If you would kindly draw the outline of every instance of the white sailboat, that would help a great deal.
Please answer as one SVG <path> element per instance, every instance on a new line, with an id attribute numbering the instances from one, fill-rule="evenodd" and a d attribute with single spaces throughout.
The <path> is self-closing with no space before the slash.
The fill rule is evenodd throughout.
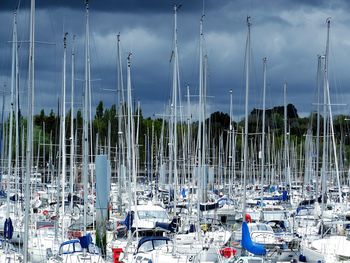
<path id="1" fill-rule="evenodd" d="M 89 120 L 88 109 L 90 109 L 89 95 L 91 91 L 90 80 L 90 61 L 89 18 L 89 5 L 87 0 L 86 2 L 86 35 L 85 66 L 85 85 L 84 100 L 83 137 L 83 174 L 84 196 L 83 233 L 83 237 L 66 241 L 60 244 L 58 252 L 47 261 L 50 262 L 69 262 L 73 263 L 78 262 L 104 263 L 105 261 L 99 253 L 98 249 L 92 242 L 92 237 L 87 231 L 88 197 L 88 153 L 89 149 L 88 130 L 88 122 Z M 63 201 L 63 208 L 64 206 L 64 199 Z"/>
<path id="2" fill-rule="evenodd" d="M 323 73 L 324 103 L 324 131 L 323 154 L 321 176 L 321 187 L 322 191 L 321 198 L 320 213 L 315 213 L 320 216 L 319 222 L 316 226 L 316 231 L 313 235 L 305 236 L 302 245 L 301 252 L 307 261 L 334 262 L 346 262 L 350 261 L 350 250 L 349 252 L 350 243 L 349 232 L 346 236 L 345 227 L 346 222 L 342 220 L 334 220 L 335 213 L 338 211 L 334 208 L 326 213 L 326 207 L 332 207 L 326 198 L 328 185 L 327 182 L 328 165 L 327 163 L 328 159 L 325 140 L 328 140 L 328 136 L 326 136 L 327 127 L 325 126 L 329 125 L 332 146 L 336 173 L 336 178 L 338 186 L 338 203 L 332 204 L 339 207 L 338 214 L 342 213 L 344 206 L 342 199 L 339 174 L 336 146 L 333 124 L 328 76 L 329 60 L 330 17 L 328 18 L 326 22 L 327 28 L 327 33 L 326 50 L 324 58 Z"/>

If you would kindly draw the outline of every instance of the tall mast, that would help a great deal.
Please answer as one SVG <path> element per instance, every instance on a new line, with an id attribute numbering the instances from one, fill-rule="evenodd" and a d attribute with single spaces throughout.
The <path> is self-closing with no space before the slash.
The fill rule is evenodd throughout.
<path id="1" fill-rule="evenodd" d="M 127 126 L 127 152 L 128 172 L 130 175 L 129 179 L 130 179 L 129 202 L 129 210 L 131 213 L 131 203 L 134 202 L 135 208 L 135 213 L 137 213 L 136 209 L 137 207 L 136 185 L 137 181 L 136 166 L 135 145 L 134 128 L 133 109 L 132 105 L 131 82 L 131 53 L 129 53 L 127 60 L 127 121 L 128 119 Z M 129 242 L 131 237 L 131 225 L 128 232 L 128 236 Z M 135 189 L 131 189 L 133 185 Z"/>
<path id="2" fill-rule="evenodd" d="M 288 140 L 287 136 L 288 132 L 287 127 L 287 117 L 288 119 L 287 112 L 287 83 L 284 83 L 284 88 L 283 86 L 284 94 L 284 168 L 285 180 L 288 181 L 289 187 L 289 192 L 290 196 L 292 194 L 291 187 L 292 182 L 291 181 L 290 171 L 289 162 L 289 153 L 288 155 L 289 149 Z"/>
<path id="3" fill-rule="evenodd" d="M 120 42 L 121 42 L 120 38 L 120 34 L 118 34 L 117 37 L 117 62 L 118 68 L 117 72 L 118 78 L 118 94 L 119 104 L 121 108 L 122 108 L 125 101 L 124 92 L 123 73 L 122 66 L 121 51 Z"/>
<path id="4" fill-rule="evenodd" d="M 321 79 L 321 75 L 322 69 L 321 71 L 322 64 L 322 60 L 323 56 L 319 55 L 318 58 L 317 77 L 317 119 L 316 138 L 316 196 L 318 196 L 319 184 L 319 161 L 320 143 L 320 91 Z"/>
<path id="5" fill-rule="evenodd" d="M 172 136 L 173 134 L 171 145 L 172 145 L 173 165 L 173 172 L 174 194 L 174 217 L 176 214 L 177 192 L 178 184 L 178 180 L 177 175 L 178 177 L 177 164 L 177 95 L 179 82 L 179 68 L 178 54 L 177 25 L 177 12 L 180 6 L 175 5 L 174 8 L 174 58 L 173 56 L 174 62 L 173 68 L 172 91 L 172 117 L 171 115 L 172 123 Z"/>
<path id="6" fill-rule="evenodd" d="M 284 101 L 284 161 L 284 172 L 285 180 L 287 181 L 288 177 L 287 179 L 287 147 L 288 149 L 287 142 L 287 113 L 286 96 L 287 85 L 285 82 L 283 87 Z M 289 180 L 288 183 L 290 183 Z"/>
<path id="7" fill-rule="evenodd" d="M 6 84 L 4 84 L 4 87 L 2 91 L 2 102 L 1 119 L 1 123 L 0 144 L 1 148 L 0 152 L 1 158 L 0 162 L 1 168 L 0 179 L 1 184 L 2 182 L 2 176 L 4 164 L 4 155 L 5 155 L 4 151 L 5 149 L 4 145 L 5 139 L 4 141 L 5 129 L 4 116 L 5 98 L 5 92 Z"/>
<path id="8" fill-rule="evenodd" d="M 66 170 L 66 148 L 65 133 L 66 135 L 65 128 L 65 115 L 66 109 L 65 105 L 66 97 L 66 45 L 67 37 L 68 33 L 65 33 L 63 41 L 64 46 L 63 63 L 63 73 L 62 94 L 62 98 L 61 102 L 62 107 L 61 114 L 61 125 L 62 133 L 61 131 L 62 137 L 61 141 L 62 143 L 62 194 L 62 198 L 61 202 L 62 208 L 62 235 L 64 236 L 65 232 L 64 231 L 64 225 L 65 203 L 65 192 Z"/>
<path id="9" fill-rule="evenodd" d="M 35 0 L 31 0 L 30 19 L 30 27 L 29 56 L 28 79 L 28 90 L 27 95 L 28 99 L 27 108 L 28 106 L 27 136 L 26 159 L 26 169 L 25 178 L 26 176 L 25 185 L 25 201 L 24 234 L 23 246 L 24 254 L 24 262 L 27 263 L 28 261 L 28 248 L 29 226 L 30 197 L 30 181 L 32 161 L 32 153 L 33 131 L 33 120 L 34 98 L 34 52 L 35 30 Z"/>
<path id="10" fill-rule="evenodd" d="M 266 107 L 265 103 L 266 99 L 266 75 L 267 61 L 267 57 L 263 58 L 263 105 L 262 124 L 262 135 L 261 154 L 261 195 L 263 198 L 263 188 L 265 173 L 265 113 Z"/>
<path id="11" fill-rule="evenodd" d="M 74 174 L 74 123 L 74 88 L 75 68 L 75 36 L 73 36 L 72 50 L 71 57 L 71 113 L 70 120 L 71 118 L 70 129 L 70 195 L 71 193 L 70 208 L 72 214 L 73 208 L 73 204 Z"/>
<path id="12" fill-rule="evenodd" d="M 10 207 L 9 202 L 10 204 L 10 180 L 12 173 L 12 145 L 13 121 L 13 117 L 14 95 L 14 91 L 16 83 L 17 72 L 16 71 L 16 63 L 17 35 L 17 31 L 16 10 L 14 13 L 13 27 L 13 31 L 12 56 L 12 61 L 11 80 L 11 84 L 10 105 L 10 121 L 9 134 L 8 155 L 8 159 L 7 180 L 7 203 L 6 218 L 9 218 Z"/>
<path id="13" fill-rule="evenodd" d="M 132 103 L 131 92 L 131 90 L 129 95 L 129 93 L 130 77 L 129 79 L 130 74 L 131 60 L 131 53 L 129 53 L 127 60 L 127 128 L 127 140 L 126 144 L 127 150 L 127 172 L 129 175 L 128 180 L 129 178 L 129 188 L 130 190 L 128 191 L 129 197 L 129 211 L 131 214 L 131 206 L 133 201 L 132 190 L 132 183 L 133 179 L 132 172 L 132 149 L 131 142 L 132 138 L 131 125 L 133 120 L 132 113 Z M 128 232 L 128 241 L 130 241 L 131 235 L 131 223 Z M 135 202 L 135 208 L 137 204 Z"/>
<path id="14" fill-rule="evenodd" d="M 189 85 L 187 85 L 187 175 L 188 179 L 190 179 L 191 169 L 191 125 L 190 127 L 191 122 L 191 118 L 190 101 L 190 94 Z M 191 183 L 193 188 L 194 186 L 194 177 L 192 174 L 191 182 L 189 182 L 189 185 L 191 185 Z M 191 203 L 190 208 L 193 203 L 193 192 L 192 190 L 190 201 Z"/>
<path id="15" fill-rule="evenodd" d="M 327 34 L 326 53 L 325 57 L 324 74 L 324 86 L 326 90 L 326 94 L 327 100 L 326 102 L 328 106 L 329 115 L 332 143 L 334 155 L 334 160 L 336 172 L 337 182 L 338 186 L 339 202 L 342 203 L 342 197 L 340 181 L 337 153 L 333 123 L 333 119 L 331 105 L 330 96 L 329 85 L 328 74 L 329 54 L 329 48 L 330 18 L 328 18 L 327 21 Z"/>
<path id="16" fill-rule="evenodd" d="M 327 155 L 327 134 L 328 119 L 327 114 L 327 95 L 326 91 L 325 82 L 323 84 L 323 137 L 322 158 L 321 179 L 321 216 L 323 215 L 325 199 L 326 194 L 327 190 L 326 191 L 327 185 L 326 186 L 327 179 L 327 164 L 328 160 Z M 325 63 L 323 71 L 324 70 L 325 72 L 326 64 L 326 56 L 325 59 Z M 328 30 L 327 32 L 327 43 L 328 41 Z M 324 78 L 324 82 L 325 80 L 325 76 L 323 76 Z M 325 73 L 324 71 L 323 74 Z"/>
<path id="17" fill-rule="evenodd" d="M 229 149 L 228 153 L 229 163 L 229 193 L 229 197 L 231 196 L 231 192 L 232 186 L 231 187 L 232 177 L 232 172 L 234 168 L 232 167 L 233 155 L 233 125 L 232 121 L 233 109 L 233 104 L 232 106 L 233 101 L 232 90 L 230 90 L 230 115 L 229 134 Z"/>
<path id="18" fill-rule="evenodd" d="M 206 80 L 207 74 L 207 59 L 208 61 L 207 55 L 203 55 L 203 67 L 202 98 L 202 108 L 201 112 L 202 116 L 202 154 L 203 179 L 203 197 L 204 197 L 203 201 L 207 201 L 207 187 L 209 172 L 208 160 L 207 159 L 209 156 L 209 141 L 207 138 L 207 131 L 205 119 L 206 119 L 206 101 L 207 95 L 206 91 L 207 79 Z M 209 118 L 208 125 L 208 133 L 210 133 L 210 120 Z M 204 44 L 204 35 L 202 30 L 202 45 Z M 204 15 L 202 15 L 202 20 L 204 20 Z M 202 51 L 203 51 L 203 47 L 202 46 Z M 207 146 L 208 143 L 208 148 Z"/>
<path id="19" fill-rule="evenodd" d="M 89 119 L 88 110 L 90 103 L 89 104 L 90 76 L 90 53 L 89 48 L 90 50 L 89 27 L 89 9 L 88 0 L 86 2 L 86 27 L 85 38 L 86 36 L 85 45 L 85 80 L 84 101 L 83 136 L 84 140 L 83 151 L 83 175 L 84 197 L 84 213 L 83 217 L 84 231 L 84 235 L 86 234 L 87 214 L 88 190 L 88 165 L 89 159 L 88 155 L 89 149 L 89 140 L 88 125 Z"/>
<path id="20" fill-rule="evenodd" d="M 250 18 L 248 15 L 247 20 L 247 26 L 248 28 L 246 44 L 245 59 L 245 69 L 246 73 L 245 78 L 245 87 L 246 91 L 245 98 L 245 119 L 244 140 L 244 146 L 243 167 L 243 188 L 244 192 L 243 197 L 243 221 L 245 221 L 246 209 L 246 187 L 248 156 L 248 115 L 249 93 L 249 85 L 250 85 L 249 81 L 250 59 L 251 55 L 250 44 L 250 31 L 251 25 Z"/>
<path id="21" fill-rule="evenodd" d="M 204 145 L 202 144 L 204 140 L 202 139 L 204 127 L 203 104 L 203 75 L 203 23 L 204 15 L 201 16 L 200 23 L 200 27 L 199 58 L 199 92 L 198 115 L 198 132 L 197 139 L 198 157 L 197 155 L 198 163 L 198 176 L 197 180 L 198 194 L 197 206 L 198 214 L 197 212 L 198 218 L 199 223 L 200 215 L 199 202 L 204 201 L 203 193 L 204 193 L 203 189 L 203 185 L 205 173 L 203 165 L 204 149 L 203 150 Z"/>
<path id="22" fill-rule="evenodd" d="M 18 191 L 19 187 L 19 172 L 18 168 L 19 164 L 19 150 L 20 152 L 19 143 L 20 143 L 19 138 L 19 131 L 20 127 L 19 122 L 19 74 L 18 50 L 18 48 L 17 33 L 14 42 L 16 42 L 15 57 L 15 62 L 16 60 L 15 67 L 15 73 L 16 71 L 15 78 L 15 130 L 15 167 L 16 187 L 16 191 Z M 14 210 L 15 211 L 17 215 L 19 209 Z M 16 23 L 16 32 L 17 32 L 17 21 Z"/>
<path id="23" fill-rule="evenodd" d="M 122 166 L 124 167 L 123 144 L 122 118 L 123 114 L 124 102 L 124 89 L 123 84 L 122 63 L 121 59 L 120 40 L 120 34 L 118 34 L 117 37 L 117 68 L 118 84 L 117 88 L 118 98 L 118 151 L 118 204 L 119 202 L 118 209 L 121 214 L 122 206 L 122 180 L 121 182 L 122 176 Z"/>

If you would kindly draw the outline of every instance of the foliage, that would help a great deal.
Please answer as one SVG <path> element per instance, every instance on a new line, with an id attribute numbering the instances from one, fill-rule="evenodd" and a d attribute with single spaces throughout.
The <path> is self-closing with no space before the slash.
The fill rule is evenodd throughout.
<path id="1" fill-rule="evenodd" d="M 97 105 L 92 122 L 92 135 L 94 144 L 97 132 L 99 139 L 99 144 L 103 146 L 107 145 L 109 137 L 113 153 L 118 143 L 118 137 L 125 138 L 126 132 L 126 123 L 125 119 L 126 105 L 122 105 L 123 112 L 119 114 L 116 105 L 106 108 L 102 101 Z M 134 111 L 135 133 L 136 134 L 138 120 L 139 122 L 139 135 L 137 148 L 139 152 L 140 164 L 144 163 L 145 159 L 145 151 L 149 153 L 153 152 L 155 160 L 160 145 L 160 141 L 163 123 L 164 121 L 164 129 L 163 140 L 164 154 L 167 155 L 169 150 L 168 143 L 168 119 L 163 121 L 162 119 L 144 118 L 141 108 Z M 34 141 L 33 156 L 38 155 L 37 147 L 40 133 L 40 153 L 43 153 L 43 144 L 46 144 L 45 153 L 48 157 L 49 146 L 52 142 L 54 154 L 58 151 L 59 138 L 60 116 L 51 110 L 47 116 L 45 111 L 41 110 L 34 118 Z M 287 108 L 289 138 L 293 141 L 300 142 L 298 147 L 304 147 L 300 143 L 304 141 L 304 137 L 308 129 L 311 129 L 313 135 L 316 136 L 317 122 L 317 113 L 311 113 L 309 117 L 299 117 L 296 108 L 290 103 Z M 220 142 L 220 136 L 223 140 L 223 145 L 226 149 L 230 127 L 230 117 L 227 113 L 221 112 L 213 112 L 206 121 L 206 128 L 210 143 L 217 148 Z M 265 132 L 273 133 L 276 141 L 281 148 L 282 146 L 284 132 L 284 108 L 280 106 L 266 110 Z M 346 160 L 349 160 L 350 139 L 349 137 L 348 116 L 342 115 L 334 116 L 334 130 L 337 142 L 343 141 L 344 145 L 344 155 Z M 253 142 L 258 145 L 260 140 L 259 137 L 262 131 L 262 109 L 253 109 L 248 118 L 249 129 L 250 137 L 256 137 Z M 244 126 L 244 118 L 237 123 L 232 121 L 234 131 L 236 134 L 236 156 L 240 156 L 241 152 L 241 136 Z M 77 142 L 77 146 L 81 145 L 82 139 L 82 127 L 83 123 L 82 112 L 77 111 L 73 120 L 74 130 L 76 130 Z M 188 127 L 186 123 L 177 123 L 178 141 L 178 148 L 181 149 L 188 138 L 181 136 L 187 134 Z M 196 142 L 198 127 L 198 122 L 193 122 L 190 127 L 191 131 L 192 148 L 195 149 L 194 141 Z M 68 112 L 66 118 L 66 140 L 68 141 L 70 137 L 70 127 L 71 121 L 70 112 Z M 323 136 L 323 118 L 320 114 L 319 122 L 320 126 L 320 136 Z M 21 117 L 21 127 L 26 128 L 26 119 Z M 43 143 L 43 128 L 45 122 L 45 140 Z M 77 147 L 78 154 L 81 154 L 81 147 Z M 122 118 L 119 127 L 119 116 Z M 118 131 L 123 132 L 118 135 Z M 145 140 L 148 136 L 149 140 Z"/>

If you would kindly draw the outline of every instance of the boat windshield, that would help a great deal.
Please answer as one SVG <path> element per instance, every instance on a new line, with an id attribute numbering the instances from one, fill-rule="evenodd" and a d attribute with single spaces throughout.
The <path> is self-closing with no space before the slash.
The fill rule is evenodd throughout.
<path id="1" fill-rule="evenodd" d="M 148 252 L 153 250 L 153 246 L 152 241 L 148 241 L 144 243 L 139 247 L 138 252 Z"/>
<path id="2" fill-rule="evenodd" d="M 151 210 L 149 211 L 143 210 L 137 212 L 138 214 L 139 219 L 151 219 L 164 220 L 168 220 L 168 216 L 166 212 L 167 211 L 159 211 Z"/>
<path id="3" fill-rule="evenodd" d="M 139 247 L 138 252 L 148 252 L 158 248 L 164 247 L 168 253 L 172 251 L 172 242 L 171 242 L 168 240 L 163 240 L 157 239 L 155 240 L 150 240 L 145 242 Z"/>
<path id="4" fill-rule="evenodd" d="M 166 245 L 168 242 L 167 240 L 154 240 L 153 243 L 155 249 L 158 247 Z"/>
<path id="5" fill-rule="evenodd" d="M 81 244 L 78 242 L 71 242 L 61 245 L 59 254 L 70 254 L 76 252 L 81 252 L 82 250 Z"/>
<path id="6" fill-rule="evenodd" d="M 273 230 L 270 225 L 264 224 L 251 224 L 253 225 L 249 225 L 249 229 L 251 233 L 255 231 L 264 231 L 273 232 Z"/>

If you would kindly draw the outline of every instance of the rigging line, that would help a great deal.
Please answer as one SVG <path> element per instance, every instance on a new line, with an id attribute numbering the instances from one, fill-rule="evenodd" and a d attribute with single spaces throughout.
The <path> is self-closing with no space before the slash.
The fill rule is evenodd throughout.
<path id="1" fill-rule="evenodd" d="M 316 84 L 315 87 L 313 97 L 313 101 L 317 101 L 317 103 L 319 103 L 318 101 L 320 98 L 319 90 L 320 88 L 321 83 L 320 82 L 321 79 L 320 78 L 321 55 L 317 55 L 317 66 L 315 84 Z M 317 109 L 318 105 L 315 105 L 311 104 L 312 106 L 309 118 L 308 128 L 310 128 L 312 129 L 314 121 L 315 117 L 317 123 Z M 316 107 L 316 111 L 315 109 Z"/>
<path id="2" fill-rule="evenodd" d="M 252 94 L 258 94 L 259 90 L 262 94 L 262 89 L 258 89 L 258 78 L 255 63 L 252 63 L 256 60 L 254 58 L 254 54 L 253 52 L 254 50 L 251 46 L 250 50 L 251 48 L 250 54 L 251 52 L 250 67 L 250 71 L 252 74 L 251 83 L 250 87 L 251 87 Z M 257 107 L 260 102 L 262 106 L 262 100 L 261 102 L 258 98 L 263 98 L 261 94 L 257 99 L 255 96 L 251 96 L 251 109 L 253 106 L 253 108 Z M 258 121 L 256 121 L 256 125 L 255 129 L 257 133 L 259 126 L 259 125 Z"/>
<path id="3" fill-rule="evenodd" d="M 18 11 L 21 5 L 21 0 L 19 0 L 17 6 L 16 10 Z"/>
<path id="4" fill-rule="evenodd" d="M 202 5 L 202 14 L 204 17 L 205 13 L 205 0 L 203 0 Z"/>
<path id="5" fill-rule="evenodd" d="M 329 67 L 328 65 L 328 71 L 329 73 L 332 77 L 332 81 L 333 85 L 329 85 L 332 86 L 334 90 L 333 93 L 333 101 L 338 101 L 342 103 L 344 102 L 344 95 L 343 97 L 341 92 L 340 92 L 342 89 L 341 81 L 337 74 L 338 70 L 333 70 L 336 68 L 340 68 L 335 65 L 338 60 L 336 59 L 335 52 L 334 53 L 335 48 L 331 48 L 332 46 L 332 36 L 330 36 L 330 53 L 331 57 L 333 60 L 332 64 L 333 66 Z M 345 112 L 337 108 L 337 110 L 332 112 L 334 113 L 332 114 L 341 114 L 341 112 Z"/>
<path id="6" fill-rule="evenodd" d="M 90 39 L 92 40 L 91 46 L 90 61 L 94 60 L 95 69 L 101 68 L 102 64 L 100 58 L 97 54 L 98 54 L 98 45 L 97 45 L 94 31 L 91 29 L 92 27 L 90 26 Z M 91 85 L 91 99 L 90 97 L 91 103 L 91 110 L 92 112 L 95 104 L 96 106 L 97 101 L 95 101 L 92 99 L 96 96 L 92 95 L 94 94 L 94 88 L 99 91 L 97 96 L 98 100 L 98 101 L 102 101 L 103 92 L 99 92 L 103 90 L 102 89 L 103 83 L 102 85 L 103 78 L 99 77 L 102 81 L 95 85 L 97 86 L 95 88 L 94 85 Z M 100 76 L 100 71 L 99 73 L 96 69 L 93 74 L 99 76 Z M 90 14 L 90 20 L 91 18 L 91 12 Z M 108 57 L 112 58 L 112 55 Z"/>

